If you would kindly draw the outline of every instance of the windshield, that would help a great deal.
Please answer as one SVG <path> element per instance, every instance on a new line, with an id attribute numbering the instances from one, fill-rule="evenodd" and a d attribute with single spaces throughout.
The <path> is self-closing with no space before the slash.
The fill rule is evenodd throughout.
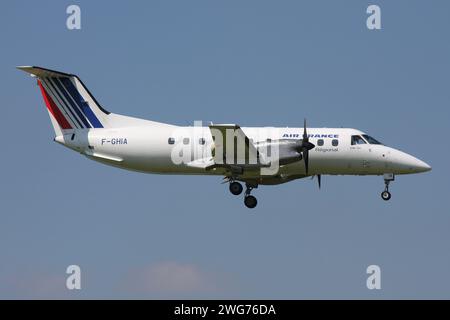
<path id="1" fill-rule="evenodd" d="M 365 134 L 361 136 L 363 137 L 367 140 L 369 144 L 376 144 L 380 145 L 383 144 L 372 137 L 368 135 Z"/>
<path id="2" fill-rule="evenodd" d="M 351 145 L 366 144 L 366 143 L 362 137 L 358 135 L 353 135 L 351 138 Z"/>

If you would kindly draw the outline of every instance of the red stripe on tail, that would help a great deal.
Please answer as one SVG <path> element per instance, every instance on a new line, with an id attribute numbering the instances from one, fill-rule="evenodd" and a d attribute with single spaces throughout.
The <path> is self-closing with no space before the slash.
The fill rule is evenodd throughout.
<path id="1" fill-rule="evenodd" d="M 72 129 L 72 127 L 59 109 L 51 98 L 47 93 L 43 87 L 40 80 L 38 80 L 38 83 L 47 108 L 54 117 L 62 129 Z"/>

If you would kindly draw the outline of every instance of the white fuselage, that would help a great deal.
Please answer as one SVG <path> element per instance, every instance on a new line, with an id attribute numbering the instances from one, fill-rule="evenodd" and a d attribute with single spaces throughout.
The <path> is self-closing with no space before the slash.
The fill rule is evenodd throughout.
<path id="1" fill-rule="evenodd" d="M 240 195 L 244 190 L 241 182 L 245 182 L 244 204 L 249 208 L 256 208 L 257 200 L 250 192 L 260 185 L 275 185 L 310 176 L 316 176 L 320 189 L 322 175 L 383 175 L 385 189 L 380 196 L 385 200 L 390 200 L 389 184 L 397 174 L 408 174 L 428 171 L 432 168 L 424 162 L 406 153 L 383 145 L 373 138 L 356 129 L 332 128 L 307 128 L 306 118 L 301 128 L 252 127 L 243 128 L 236 124 L 211 124 L 204 128 L 199 122 L 190 127 L 182 127 L 111 113 L 99 104 L 78 76 L 37 66 L 21 66 L 17 68 L 36 78 L 55 133 L 55 141 L 96 161 L 124 169 L 148 173 L 166 174 L 215 175 L 223 176 L 232 195 Z"/>
<path id="2" fill-rule="evenodd" d="M 152 122 L 148 125 L 107 129 L 96 129 L 82 130 L 56 137 L 56 141 L 89 157 L 94 160 L 125 169 L 149 173 L 170 174 L 184 174 L 227 175 L 226 169 L 218 167 L 211 170 L 190 166 L 186 163 L 174 163 L 173 158 L 174 147 L 179 143 L 183 143 L 184 147 L 192 148 L 192 153 L 190 161 L 211 157 L 214 144 L 209 127 L 180 127 Z M 309 170 L 308 175 L 326 174 L 331 175 L 382 175 L 387 173 L 398 174 L 416 173 L 430 170 L 429 166 L 422 161 L 401 151 L 379 144 L 352 144 L 352 136 L 364 134 L 360 131 L 355 129 L 335 128 L 308 128 L 309 141 L 316 146 L 309 153 Z M 299 160 L 280 167 L 278 171 L 270 177 L 262 176 L 260 170 L 246 170 L 237 178 L 240 180 L 253 179 L 263 184 L 266 182 L 272 184 L 282 183 L 305 176 L 304 161 Z M 302 139 L 303 128 L 264 128 L 242 128 L 246 136 L 250 138 L 254 143 L 284 139 Z M 169 144 L 171 138 L 175 144 Z"/>

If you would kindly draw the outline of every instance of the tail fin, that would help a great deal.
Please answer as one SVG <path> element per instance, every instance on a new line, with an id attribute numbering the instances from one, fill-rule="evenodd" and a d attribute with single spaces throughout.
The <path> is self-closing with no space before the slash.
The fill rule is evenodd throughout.
<path id="1" fill-rule="evenodd" d="M 108 127 L 108 118 L 109 112 L 102 108 L 82 82 L 76 75 L 68 74 L 38 67 L 26 66 L 16 67 L 36 77 L 56 134 L 57 136 L 70 130 L 78 129 L 101 128 Z"/>

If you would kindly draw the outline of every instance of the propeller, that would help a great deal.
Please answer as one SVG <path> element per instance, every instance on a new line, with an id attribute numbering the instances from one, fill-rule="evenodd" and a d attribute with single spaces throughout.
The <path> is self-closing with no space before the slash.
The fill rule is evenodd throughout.
<path id="1" fill-rule="evenodd" d="M 306 119 L 304 119 L 304 129 L 302 142 L 299 148 L 299 150 L 302 154 L 302 158 L 304 159 L 305 163 L 305 169 L 306 175 L 308 175 L 309 163 L 309 150 L 314 149 L 315 145 L 309 142 L 309 138 L 307 133 L 306 124 Z"/>

